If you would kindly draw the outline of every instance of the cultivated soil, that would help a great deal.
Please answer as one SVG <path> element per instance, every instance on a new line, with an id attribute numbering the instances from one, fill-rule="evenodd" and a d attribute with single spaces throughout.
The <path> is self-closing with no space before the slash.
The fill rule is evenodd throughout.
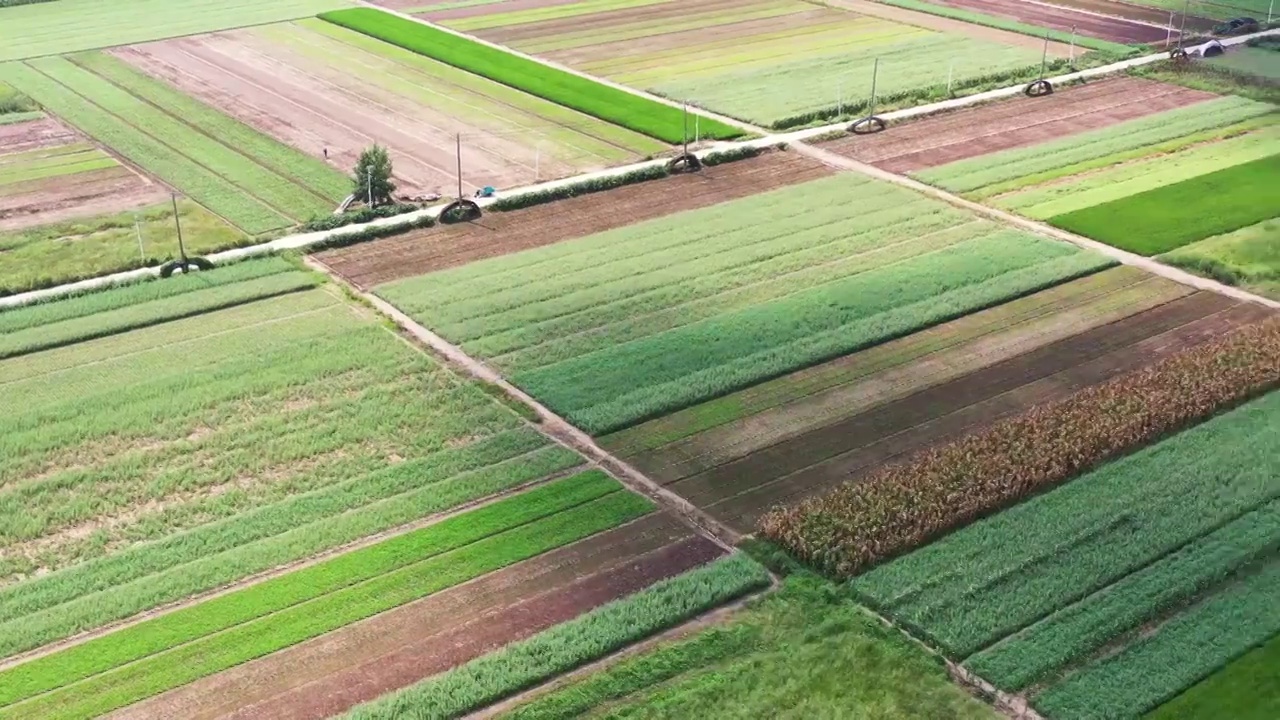
<path id="1" fill-rule="evenodd" d="M 436 228 L 315 254 L 314 258 L 364 290 L 380 284 L 621 227 L 683 211 L 705 207 L 829 175 L 833 171 L 813 160 L 789 152 L 773 152 L 757 157 L 707 168 L 695 174 L 679 175 L 508 212 L 491 212 L 475 222 Z"/>
<path id="2" fill-rule="evenodd" d="M 667 514 L 653 514 L 624 526 L 566 546 L 290 648 L 212 676 L 114 713 L 111 718 L 259 718 L 274 720 L 319 720 L 478 657 L 721 556 L 725 551 Z"/>
<path id="3" fill-rule="evenodd" d="M 1141 21 L 1161 27 L 1167 27 L 1170 20 L 1170 12 L 1162 9 L 1112 0 L 1053 0 L 1054 5 L 1075 8 L 1101 14 Z M 1209 32 L 1217 22 L 1213 20 L 1188 14 L 1186 21 L 1187 34 Z M 1172 14 L 1176 40 L 1178 30 L 1182 24 L 1181 12 Z M 1195 10 L 1195 5 L 1191 4 L 1191 9 Z"/>
<path id="4" fill-rule="evenodd" d="M 901 174 L 1012 148 L 1029 146 L 1212 99 L 1218 96 L 1206 92 L 1137 78 L 1115 78 L 1071 87 L 1042 98 L 1019 97 L 932 116 L 894 126 L 891 132 L 861 136 L 852 135 L 821 145 L 823 149 Z"/>
<path id="5" fill-rule="evenodd" d="M 420 13 L 420 17 L 439 22 L 495 14 L 546 8 L 576 4 L 582 0 L 499 0 L 482 4 L 457 7 Z M 433 3 L 420 0 L 375 0 L 376 4 L 398 10 L 403 10 L 428 6 Z M 454 4 L 442 2 L 438 4 Z"/>
<path id="6" fill-rule="evenodd" d="M 825 0 L 826 5 L 849 10 L 864 16 L 874 17 L 942 32 L 955 34 L 998 43 L 1008 46 L 1020 47 L 1040 51 L 1045 48 L 1045 40 L 1023 34 L 974 24 L 867 0 Z M 1071 51 L 1069 44 L 1049 41 L 1048 52 L 1051 57 L 1068 57 Z"/>
<path id="7" fill-rule="evenodd" d="M 0 232 L 15 231 L 89 216 L 113 214 L 160 203 L 168 197 L 164 187 L 146 178 L 123 165 L 86 172 L 21 182 L 0 187 Z M 84 142 L 85 138 L 56 119 L 45 118 L 28 122 L 0 126 L 0 166 L 5 165 L 6 154 L 53 148 Z"/>
<path id="8" fill-rule="evenodd" d="M 682 478 L 671 479 L 660 449 L 629 460 L 642 471 L 666 472 L 665 485 L 739 532 L 751 532 L 760 515 L 776 504 L 792 502 L 821 492 L 930 445 L 954 439 L 987 424 L 1159 360 L 1182 349 L 1217 336 L 1232 327 L 1266 317 L 1272 312 L 1261 306 L 1239 302 L 1213 293 L 1197 292 L 1118 321 L 1074 335 L 850 416 L 833 416 L 828 424 Z"/>
<path id="9" fill-rule="evenodd" d="M 929 0 L 940 5 L 979 12 L 989 15 L 1011 19 L 1027 24 L 1067 32 L 1074 30 L 1082 35 L 1122 44 L 1149 43 L 1163 43 L 1167 36 L 1167 29 L 1119 17 L 1106 17 L 1096 14 L 1029 0 Z"/>

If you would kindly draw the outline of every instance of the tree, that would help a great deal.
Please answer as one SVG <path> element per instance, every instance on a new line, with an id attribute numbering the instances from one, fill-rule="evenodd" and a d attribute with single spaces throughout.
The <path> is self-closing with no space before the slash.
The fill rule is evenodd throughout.
<path id="1" fill-rule="evenodd" d="M 372 207 L 392 203 L 396 187 L 392 181 L 392 162 L 385 148 L 376 144 L 362 152 L 354 169 L 354 185 L 353 192 L 357 200 L 366 202 Z"/>

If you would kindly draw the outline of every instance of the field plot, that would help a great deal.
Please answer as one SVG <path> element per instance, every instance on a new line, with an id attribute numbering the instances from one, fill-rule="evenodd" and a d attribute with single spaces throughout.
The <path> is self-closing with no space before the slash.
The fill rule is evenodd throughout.
<path id="1" fill-rule="evenodd" d="M 389 147 L 400 193 L 456 192 L 456 133 L 462 133 L 464 190 L 521 185 L 620 164 L 668 149 L 662 143 L 335 25 L 315 19 L 135 46 L 115 51 L 118 58 L 308 155 L 318 158 L 327 147 L 332 165 L 346 172 L 363 149 L 376 142 Z"/>
<path id="2" fill-rule="evenodd" d="M 1193 12 L 1202 17 L 1223 20 L 1244 16 L 1249 16 L 1260 20 L 1265 19 L 1271 6 L 1269 0 L 1200 0 L 1192 6 Z M 1108 0 L 1106 5 L 1117 6 L 1131 3 L 1137 5 L 1149 7 L 1168 12 L 1181 12 L 1185 5 L 1175 0 L 1126 0 L 1122 2 Z"/>
<path id="3" fill-rule="evenodd" d="M 970 12 L 1021 23 L 1036 28 L 1046 28 L 1062 33 L 1076 33 L 1080 36 L 1096 38 L 1110 42 L 1124 44 L 1148 44 L 1163 45 L 1170 35 L 1165 23 L 1155 24 L 1125 17 L 1122 13 L 1101 14 L 1074 8 L 1071 2 L 1058 4 L 1018 2 L 1014 0 L 928 0 L 928 3 L 959 10 L 963 13 Z M 1174 26 L 1172 37 L 1174 41 L 1178 38 L 1178 27 Z M 907 1 L 906 5 L 913 6 L 917 3 Z M 889 0 L 898 4 L 903 0 Z"/>
<path id="4" fill-rule="evenodd" d="M 459 30 L 596 75 L 755 123 L 779 127 L 808 122 L 812 113 L 836 111 L 837 105 L 853 106 L 869 97 L 873 58 L 880 57 L 879 94 L 883 99 L 945 85 L 948 63 L 954 63 L 954 80 L 958 85 L 1040 64 L 1039 44 L 1024 36 L 1000 33 L 1000 41 L 989 39 L 995 33 L 984 28 L 970 37 L 963 32 L 936 32 L 937 17 L 912 24 L 791 0 L 717 0 L 707 3 L 591 0 L 547 6 L 517 1 L 426 11 L 422 16 Z"/>
<path id="5" fill-rule="evenodd" d="M 889 462 L 1149 363 L 1266 314 L 1262 307 L 1239 304 L 1127 268 L 1116 268 L 995 307 L 603 437 L 602 445 L 741 532 L 752 532 L 759 517 L 774 505 L 794 503 L 860 477 Z"/>
<path id="6" fill-rule="evenodd" d="M 315 284 L 314 275 L 275 259 L 232 266 L 178 282 L 151 283 L 0 313 L 8 357 L 0 362 L 0 388 L 24 402 L 5 413 L 0 443 L 0 656 L 6 658 L 131 616 L 571 468 L 581 462 L 575 454 L 554 446 L 508 409 L 397 339 L 369 317 Z"/>
<path id="7" fill-rule="evenodd" d="M 1276 484 L 1280 394 L 1274 392 L 973 525 L 853 580 L 858 595 L 1002 688 L 1030 695 L 1033 705 L 1046 717 L 1137 716 L 1156 707 L 1280 632 L 1280 612 L 1273 600 L 1280 587 L 1280 485 Z"/>
<path id="8" fill-rule="evenodd" d="M 1159 257 L 1163 262 L 1190 270 L 1280 300 L 1280 220 L 1272 220 L 1187 245 Z"/>
<path id="9" fill-rule="evenodd" d="M 591 433 L 601 434 L 1102 269 L 1109 261 L 1066 245 L 1007 230 L 907 190 L 857 175 L 844 174 L 381 286 L 374 291 L 456 343 L 504 371 L 516 383 Z"/>
<path id="10" fill-rule="evenodd" d="M 413 233 L 315 254 L 315 258 L 362 289 L 467 263 L 584 236 L 683 211 L 697 209 L 826 176 L 832 172 L 817 162 L 793 153 L 770 153 L 763 156 L 705 168 L 700 173 L 679 175 L 508 212 L 491 212 L 478 222 L 434 228 L 428 233 Z"/>
<path id="11" fill-rule="evenodd" d="M 319 12 L 352 6 L 346 0 L 164 0 L 58 0 L 57 2 L 27 5 L 5 9 L 4 44 L 0 48 L 0 62 L 95 49 L 313 16 Z"/>
<path id="12" fill-rule="evenodd" d="M 1280 83 L 1280 50 L 1249 47 L 1243 47 L 1207 61 L 1212 65 L 1219 68 L 1223 68 L 1246 75 L 1259 77 L 1274 83 Z"/>
<path id="13" fill-rule="evenodd" d="M 281 229 L 329 212 L 348 193 L 349 181 L 318 159 L 308 157 L 259 134 L 252 129 L 141 74 L 108 54 L 91 53 L 0 65 L 0 76 L 79 130 L 248 233 L 255 234 Z"/>
<path id="14" fill-rule="evenodd" d="M 1280 715 L 1280 685 L 1274 682 L 1276 665 L 1280 660 L 1280 633 L 1264 645 L 1251 651 L 1184 692 L 1149 715 L 1152 720 L 1208 720 L 1215 717 L 1227 716 L 1241 720 L 1264 720 Z"/>
<path id="15" fill-rule="evenodd" d="M 1063 89 L 1046 98 L 1028 101 L 1024 98 L 1006 100 L 924 118 L 894 127 L 893 132 L 867 136 L 852 136 L 824 143 L 825 149 L 898 173 L 914 173 L 925 169 L 1001 151 L 1029 146 L 1108 127 L 1114 124 L 1204 102 L 1217 97 L 1209 93 L 1135 78 L 1112 78 Z"/>

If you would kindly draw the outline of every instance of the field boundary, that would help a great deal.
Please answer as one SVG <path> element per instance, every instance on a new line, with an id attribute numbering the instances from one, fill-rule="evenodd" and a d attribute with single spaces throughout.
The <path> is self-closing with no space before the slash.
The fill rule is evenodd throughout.
<path id="1" fill-rule="evenodd" d="M 306 249 L 348 235 L 410 223 L 428 217 L 437 217 L 447 204 L 442 203 L 415 212 L 362 224 L 354 224 L 332 230 L 290 235 L 257 245 L 233 249 L 210 255 L 208 259 L 216 264 L 232 262 L 259 255 Z M 19 306 L 72 294 L 85 292 L 158 276 L 159 267 L 146 267 L 0 298 L 0 309 Z M 626 165 L 501 192 L 494 198 L 483 198 L 476 201 L 483 209 L 500 199 L 547 191 L 595 179 L 609 178 L 663 165 L 669 160 L 661 159 Z M 786 133 L 772 133 L 756 128 L 765 137 L 739 142 L 721 142 L 693 153 L 701 158 L 712 153 L 740 147 L 763 147 L 804 143 L 836 132 L 845 133 L 847 122 Z M 1018 85 L 883 114 L 881 118 L 891 122 L 924 116 L 1020 95 L 1024 86 Z M 1162 52 L 1074 73 L 1048 78 L 1055 85 L 1069 84 L 1167 60 L 1167 53 Z M 1224 292 L 1275 307 L 1271 301 L 1213 282 L 1206 282 L 1200 277 L 1160 264 L 1166 277 L 1198 287 Z M 1240 45 L 1255 37 L 1280 36 L 1280 28 L 1221 40 L 1222 45 Z M 873 176 L 901 183 L 905 178 L 875 170 Z M 1062 232 L 1034 222 L 1036 233 L 1055 235 Z M 991 216 L 991 208 L 976 205 L 984 215 Z M 934 187 L 911 185 L 915 189 L 927 188 L 926 192 L 937 192 Z M 1020 217 L 1005 222 L 1025 223 Z M 866 173 L 867 169 L 844 168 Z M 1000 212 L 1001 217 L 1013 217 Z"/>

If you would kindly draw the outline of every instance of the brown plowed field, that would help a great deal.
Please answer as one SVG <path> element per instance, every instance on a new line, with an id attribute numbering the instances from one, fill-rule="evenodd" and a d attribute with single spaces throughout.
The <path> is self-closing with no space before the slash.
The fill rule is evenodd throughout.
<path id="1" fill-rule="evenodd" d="M 824 144 L 823 148 L 896 173 L 906 173 L 1003 150 L 1031 145 L 1104 127 L 1214 98 L 1210 93 L 1137 78 L 1116 78 L 1069 88 L 1044 98 L 1033 99 L 1020 97 L 924 118 L 894 126 L 890 132 L 875 135 L 846 137 Z"/>
<path id="2" fill-rule="evenodd" d="M 1212 293 L 1198 292 L 1043 346 L 911 394 L 850 415 L 834 415 L 826 425 L 703 469 L 672 464 L 662 458 L 662 448 L 629 459 L 641 470 L 659 475 L 668 487 L 740 532 L 751 532 L 760 515 L 775 504 L 794 501 L 825 490 L 904 455 L 956 437 L 989 423 L 1153 362 L 1243 323 L 1255 321 L 1271 313 L 1261 306 L 1241 303 Z"/>
<path id="3" fill-rule="evenodd" d="M 1010 19 L 1027 24 L 1067 32 L 1074 28 L 1079 34 L 1108 41 L 1126 44 L 1163 43 L 1167 36 L 1167 29 L 1118 17 L 1107 17 L 1040 2 L 1030 2 L 1026 0 L 929 0 L 936 4 L 983 13 L 989 15 Z"/>
<path id="4" fill-rule="evenodd" d="M 724 550 L 667 514 L 655 514 L 438 593 L 348 627 L 204 679 L 113 714 L 111 718 L 259 718 L 274 720 L 323 718 L 455 666 L 697 566 L 722 555 Z"/>
<path id="5" fill-rule="evenodd" d="M 1171 12 L 1162 9 L 1113 0 L 1053 0 L 1053 4 L 1119 17 L 1141 21 L 1163 27 L 1167 26 Z M 1203 17 L 1187 15 L 1186 27 L 1189 37 L 1193 32 L 1202 33 L 1210 31 L 1217 22 Z M 1174 13 L 1175 37 L 1177 28 L 1181 25 L 1181 13 Z M 1196 5 L 1192 3 L 1190 7 L 1193 11 Z"/>
<path id="6" fill-rule="evenodd" d="M 25 152 L 33 150 L 69 144 L 83 139 L 78 133 L 54 118 L 48 117 L 26 122 L 0 125 L 0 149 L 4 154 Z"/>
<path id="7" fill-rule="evenodd" d="M 313 257 L 359 287 L 367 289 L 380 284 L 492 257 L 597 233 L 680 212 L 695 209 L 826 176 L 832 171 L 818 162 L 793 153 L 775 152 L 753 158 L 708 168 L 696 174 L 680 175 L 508 212 L 492 212 L 475 222 L 432 229 L 319 253 Z"/>

